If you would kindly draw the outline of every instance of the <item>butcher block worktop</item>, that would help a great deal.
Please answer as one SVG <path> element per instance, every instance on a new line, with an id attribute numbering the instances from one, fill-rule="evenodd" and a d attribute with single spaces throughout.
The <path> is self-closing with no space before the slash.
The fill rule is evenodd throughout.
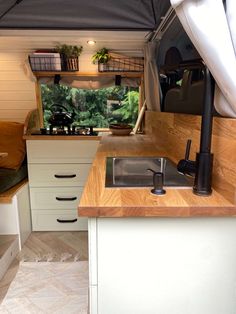
<path id="1" fill-rule="evenodd" d="M 102 138 L 86 184 L 80 201 L 78 210 L 79 216 L 96 217 L 169 217 L 211 216 L 232 216 L 236 215 L 236 206 L 225 198 L 214 189 L 211 196 L 206 197 L 202 197 L 194 195 L 191 189 L 182 189 L 168 188 L 166 194 L 161 196 L 157 196 L 150 193 L 150 187 L 146 188 L 105 188 L 106 157 L 111 156 L 165 156 L 176 162 L 175 158 L 167 153 L 165 149 L 154 143 L 150 136 L 146 135 L 117 136 L 107 135 Z"/>

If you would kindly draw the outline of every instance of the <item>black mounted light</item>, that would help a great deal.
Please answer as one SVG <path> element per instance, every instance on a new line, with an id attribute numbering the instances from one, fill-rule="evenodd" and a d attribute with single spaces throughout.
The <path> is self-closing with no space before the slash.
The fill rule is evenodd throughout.
<path id="1" fill-rule="evenodd" d="M 57 73 L 54 77 L 54 83 L 55 85 L 59 85 L 60 79 L 61 81 L 61 76 L 58 74 Z"/>
<path id="2" fill-rule="evenodd" d="M 115 86 L 121 86 L 121 75 L 115 75 Z"/>

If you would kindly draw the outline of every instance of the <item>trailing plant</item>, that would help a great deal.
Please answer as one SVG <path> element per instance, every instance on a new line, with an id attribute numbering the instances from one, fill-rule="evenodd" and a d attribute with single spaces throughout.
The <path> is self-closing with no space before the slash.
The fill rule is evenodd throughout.
<path id="1" fill-rule="evenodd" d="M 83 49 L 83 47 L 81 46 L 76 46 L 63 44 L 61 45 L 57 45 L 56 47 L 56 51 L 67 58 L 75 58 L 79 57 Z"/>
<path id="2" fill-rule="evenodd" d="M 103 64 L 107 63 L 110 59 L 112 57 L 110 57 L 108 49 L 104 47 L 105 48 L 103 48 L 98 51 L 92 56 L 92 60 L 93 64 L 98 63 L 103 63 Z"/>

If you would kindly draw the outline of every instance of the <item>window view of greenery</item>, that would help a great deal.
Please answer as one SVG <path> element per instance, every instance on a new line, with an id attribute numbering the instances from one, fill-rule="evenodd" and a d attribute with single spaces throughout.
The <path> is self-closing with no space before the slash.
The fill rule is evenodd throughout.
<path id="1" fill-rule="evenodd" d="M 50 126 L 48 121 L 55 107 L 54 107 L 52 111 L 50 109 L 52 105 L 57 104 L 62 105 L 66 108 L 68 112 L 72 114 L 74 118 L 74 125 L 81 125 L 92 126 L 100 128 L 107 128 L 112 123 L 127 123 L 134 126 L 138 115 L 138 111 L 139 93 L 138 88 L 117 86 L 95 90 L 80 89 L 59 85 L 48 85 L 42 84 L 41 89 L 44 117 L 44 127 Z"/>

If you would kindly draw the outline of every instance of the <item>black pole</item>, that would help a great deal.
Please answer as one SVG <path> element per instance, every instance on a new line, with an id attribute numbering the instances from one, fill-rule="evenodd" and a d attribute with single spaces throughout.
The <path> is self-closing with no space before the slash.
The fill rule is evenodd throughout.
<path id="1" fill-rule="evenodd" d="M 209 196 L 212 192 L 211 186 L 212 178 L 213 156 L 211 152 L 211 143 L 212 131 L 213 115 L 214 89 L 214 80 L 207 68 L 205 68 L 205 90 L 203 110 L 202 114 L 201 129 L 200 148 L 200 152 L 196 154 L 196 172 L 194 184 L 193 188 L 193 192 L 198 195 L 205 196 Z"/>

